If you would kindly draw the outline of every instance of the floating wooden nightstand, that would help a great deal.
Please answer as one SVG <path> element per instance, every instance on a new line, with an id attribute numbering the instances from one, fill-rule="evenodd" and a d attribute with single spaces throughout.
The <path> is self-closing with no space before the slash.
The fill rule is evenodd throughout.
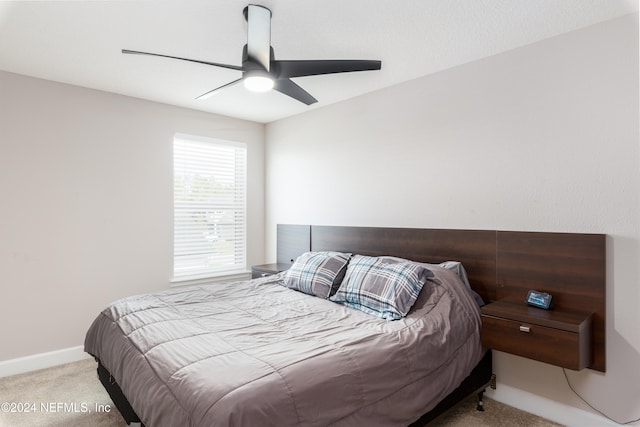
<path id="1" fill-rule="evenodd" d="M 498 301 L 482 307 L 482 341 L 484 346 L 497 350 L 555 365 L 575 370 L 579 370 L 591 366 L 593 350 L 592 323 L 593 314 L 564 310 L 545 310 L 510 301 Z"/>
<path id="2" fill-rule="evenodd" d="M 252 279 L 269 276 L 275 274 L 279 273 L 286 270 L 291 267 L 291 263 L 274 263 L 270 264 L 258 265 L 252 266 Z"/>

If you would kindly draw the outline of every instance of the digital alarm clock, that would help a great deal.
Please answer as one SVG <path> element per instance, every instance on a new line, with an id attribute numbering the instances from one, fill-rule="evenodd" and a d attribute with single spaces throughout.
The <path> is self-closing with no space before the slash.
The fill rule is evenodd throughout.
<path id="1" fill-rule="evenodd" d="M 551 309 L 553 305 L 553 300 L 551 295 L 547 293 L 533 290 L 529 290 L 526 300 L 527 304 L 538 308 L 547 309 Z"/>

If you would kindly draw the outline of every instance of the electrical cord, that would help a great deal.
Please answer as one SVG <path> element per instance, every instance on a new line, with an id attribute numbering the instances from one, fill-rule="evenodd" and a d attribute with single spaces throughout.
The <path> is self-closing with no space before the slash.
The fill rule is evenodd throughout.
<path id="1" fill-rule="evenodd" d="M 640 418 L 624 422 L 620 422 L 608 416 L 604 413 L 593 406 L 588 402 L 575 390 L 570 382 L 566 372 L 566 368 L 562 368 L 567 383 L 569 387 L 574 393 L 580 399 L 593 410 L 609 420 L 617 424 L 622 425 L 628 425 L 640 421 Z"/>

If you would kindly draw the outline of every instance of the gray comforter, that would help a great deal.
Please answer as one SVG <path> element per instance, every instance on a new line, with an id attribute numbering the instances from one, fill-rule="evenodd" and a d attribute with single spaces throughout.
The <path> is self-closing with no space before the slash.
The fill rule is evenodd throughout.
<path id="1" fill-rule="evenodd" d="M 427 283 L 413 309 L 403 320 L 388 321 L 280 286 L 280 275 L 250 281 L 173 289 L 163 292 L 131 297 L 113 303 L 97 317 L 86 335 L 85 350 L 100 359 L 116 380 L 136 412 L 148 427 L 172 426 L 378 426 L 407 425 L 432 408 L 466 377 L 482 356 L 479 308 L 461 281 L 450 271 L 434 267 L 435 278 Z"/>

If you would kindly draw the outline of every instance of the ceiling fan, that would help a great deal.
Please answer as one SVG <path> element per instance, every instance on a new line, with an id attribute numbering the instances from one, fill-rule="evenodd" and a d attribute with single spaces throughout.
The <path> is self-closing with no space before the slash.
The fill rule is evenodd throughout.
<path id="1" fill-rule="evenodd" d="M 271 11 L 265 7 L 251 4 L 242 10 L 248 26 L 247 44 L 243 47 L 242 60 L 242 66 L 224 64 L 160 54 L 123 49 L 122 54 L 135 54 L 156 56 L 192 62 L 235 70 L 242 71 L 242 77 L 200 95 L 197 99 L 205 99 L 221 90 L 243 81 L 248 89 L 256 91 L 266 91 L 274 89 L 307 105 L 317 102 L 315 98 L 301 87 L 292 81 L 291 78 L 316 75 L 381 69 L 381 61 L 375 60 L 276 60 L 271 43 Z"/>

